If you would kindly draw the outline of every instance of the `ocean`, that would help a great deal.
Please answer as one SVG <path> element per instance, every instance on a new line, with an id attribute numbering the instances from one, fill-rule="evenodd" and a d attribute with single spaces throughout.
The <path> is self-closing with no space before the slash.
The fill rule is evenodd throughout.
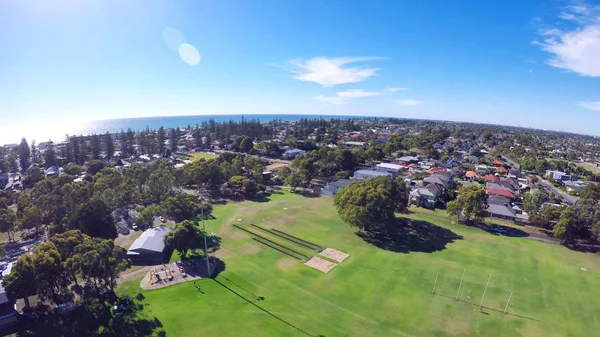
<path id="1" fill-rule="evenodd" d="M 211 115 L 154 117 L 101 120 L 83 123 L 59 121 L 52 123 L 45 122 L 38 125 L 31 123 L 19 125 L 0 125 L 0 144 L 18 143 L 23 136 L 30 142 L 34 140 L 38 143 L 50 140 L 57 142 L 63 141 L 67 135 L 81 135 L 112 133 L 116 133 L 129 128 L 135 131 L 140 131 L 148 128 L 152 129 L 181 127 L 194 126 L 212 118 L 215 122 L 239 121 L 243 118 L 248 120 L 257 119 L 262 122 L 267 122 L 276 119 L 287 121 L 297 121 L 303 118 L 322 118 L 326 119 L 335 118 L 364 118 L 367 116 L 318 115 L 266 114 L 240 114 L 236 115 Z"/>

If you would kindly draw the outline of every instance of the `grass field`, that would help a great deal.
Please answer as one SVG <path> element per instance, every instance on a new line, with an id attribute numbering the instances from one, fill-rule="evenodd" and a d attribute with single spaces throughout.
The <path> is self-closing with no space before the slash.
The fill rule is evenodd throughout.
<path id="1" fill-rule="evenodd" d="M 194 152 L 187 155 L 190 157 L 190 160 L 195 161 L 201 159 L 205 159 L 207 160 L 217 158 L 217 155 L 212 153 L 204 152 Z"/>
<path id="2" fill-rule="evenodd" d="M 380 248 L 358 237 L 353 230 L 338 218 L 330 198 L 309 198 L 285 192 L 271 195 L 269 201 L 234 203 L 215 207 L 213 220 L 207 221 L 207 231 L 217 233 L 222 239 L 222 247 L 215 255 L 225 263 L 225 269 L 215 279 L 200 281 L 201 293 L 190 282 L 144 293 L 148 314 L 158 318 L 169 336 L 213 335 L 218 336 L 481 336 L 596 336 L 600 328 L 600 305 L 596 300 L 599 296 L 600 256 L 570 251 L 561 246 L 525 239 L 494 235 L 476 228 L 453 224 L 443 212 L 414 209 L 406 216 L 412 220 L 413 233 L 400 236 L 396 242 L 378 241 Z M 249 235 L 232 227 L 233 223 L 254 223 L 267 228 L 276 228 L 310 241 L 349 253 L 349 258 L 325 274 L 250 240 Z M 139 279 L 121 284 L 120 293 L 138 293 Z M 492 276 L 484 301 L 484 313 L 479 312 L 478 305 L 490 272 Z M 467 269 L 458 302 L 454 300 L 462 273 Z M 515 291 L 506 316 L 501 313 L 511 291 Z M 435 295 L 431 293 L 435 275 L 439 272 Z"/>
<path id="3" fill-rule="evenodd" d="M 595 165 L 587 163 L 575 162 L 570 162 L 572 163 L 595 174 L 600 174 L 600 167 L 596 167 Z M 551 158 L 547 158 L 547 160 L 552 161 L 560 161 L 569 162 L 571 161 Z"/>

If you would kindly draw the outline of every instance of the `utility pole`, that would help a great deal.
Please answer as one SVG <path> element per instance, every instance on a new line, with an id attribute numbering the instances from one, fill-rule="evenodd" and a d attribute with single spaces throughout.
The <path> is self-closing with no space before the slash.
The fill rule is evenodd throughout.
<path id="1" fill-rule="evenodd" d="M 210 277 L 210 268 L 208 252 L 207 243 L 205 221 L 205 215 L 204 211 L 205 207 L 204 198 L 206 194 L 206 190 L 204 189 L 200 189 L 199 193 L 202 198 L 201 197 L 202 205 L 202 224 L 203 228 L 204 248 L 204 256 L 206 261 L 207 269 L 207 277 Z"/>

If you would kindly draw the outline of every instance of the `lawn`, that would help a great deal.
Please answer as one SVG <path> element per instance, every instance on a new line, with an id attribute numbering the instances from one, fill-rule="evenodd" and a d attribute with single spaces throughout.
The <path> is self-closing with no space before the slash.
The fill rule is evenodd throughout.
<path id="1" fill-rule="evenodd" d="M 600 328 L 600 304 L 594 300 L 599 297 L 600 256 L 570 251 L 560 246 L 526 239 L 494 235 L 482 230 L 452 223 L 443 211 L 430 211 L 412 208 L 407 216 L 412 222 L 413 233 L 400 236 L 397 242 L 371 241 L 384 248 L 379 248 L 357 236 L 354 230 L 340 220 L 329 198 L 309 198 L 285 192 L 271 195 L 268 202 L 245 202 L 216 206 L 211 220 L 207 221 L 207 231 L 222 237 L 222 245 L 216 255 L 226 266 L 216 279 L 199 281 L 201 293 L 190 282 L 144 293 L 148 314 L 158 318 L 169 336 L 215 335 L 220 336 L 303 336 L 583 336 L 595 336 Z M 252 241 L 246 233 L 232 227 L 233 223 L 254 223 L 267 228 L 276 228 L 310 241 L 349 253 L 350 257 L 326 274 L 310 268 L 277 252 Z M 138 293 L 139 279 L 121 284 L 120 293 Z M 490 272 L 491 279 L 483 304 L 483 314 L 477 308 Z M 458 301 L 454 300 L 464 268 L 466 272 Z M 507 315 L 502 314 L 510 291 L 514 292 Z M 431 293 L 437 272 L 436 294 Z"/>
<path id="2" fill-rule="evenodd" d="M 207 159 L 205 160 L 213 159 L 219 157 L 216 154 L 207 152 L 195 152 L 188 154 L 188 155 L 192 161 L 196 161 L 200 159 Z"/>
<path id="3" fill-rule="evenodd" d="M 594 164 L 578 162 L 572 162 L 567 160 L 563 160 L 551 158 L 547 158 L 547 160 L 552 161 L 561 161 L 570 162 L 580 167 L 593 173 L 594 174 L 600 174 L 600 167 L 596 167 Z"/>

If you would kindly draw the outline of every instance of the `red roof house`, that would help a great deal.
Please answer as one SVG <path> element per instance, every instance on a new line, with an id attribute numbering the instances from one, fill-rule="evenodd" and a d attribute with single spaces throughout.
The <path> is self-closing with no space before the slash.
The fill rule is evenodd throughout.
<path id="1" fill-rule="evenodd" d="M 446 169 L 437 167 L 433 167 L 429 169 L 426 172 L 430 174 L 440 173 L 442 172 L 446 172 Z"/>
<path id="2" fill-rule="evenodd" d="M 500 166 L 504 165 L 505 164 L 501 161 L 497 159 L 493 161 L 493 165 Z"/>
<path id="3" fill-rule="evenodd" d="M 494 182 L 500 179 L 496 176 L 491 174 L 486 174 L 488 175 L 485 175 L 481 178 L 489 182 Z"/>
<path id="4" fill-rule="evenodd" d="M 502 166 L 498 166 L 500 167 L 497 167 L 496 171 L 499 173 L 503 173 L 504 174 L 508 173 L 508 170 Z"/>
<path id="5" fill-rule="evenodd" d="M 467 171 L 465 175 L 466 178 L 475 178 L 479 179 L 480 177 L 476 172 L 472 171 Z"/>
<path id="6" fill-rule="evenodd" d="M 497 188 L 490 188 L 486 190 L 486 193 L 489 195 L 497 195 L 505 197 L 512 200 L 516 198 L 514 194 L 511 192 L 505 189 Z"/>

